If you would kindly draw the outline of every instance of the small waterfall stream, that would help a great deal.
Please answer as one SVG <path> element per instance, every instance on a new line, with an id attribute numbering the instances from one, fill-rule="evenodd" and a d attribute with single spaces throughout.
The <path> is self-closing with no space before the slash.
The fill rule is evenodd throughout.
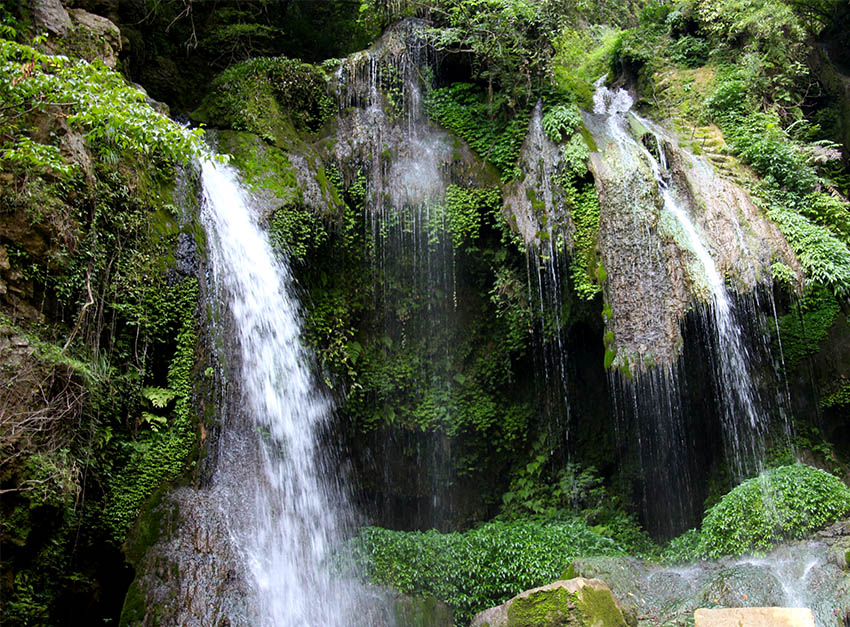
<path id="1" fill-rule="evenodd" d="M 232 316 L 234 353 L 231 376 L 238 377 L 243 417 L 222 434 L 220 461 L 212 481 L 224 495 L 218 507 L 227 508 L 230 538 L 253 580 L 248 584 L 255 595 L 245 603 L 249 614 L 246 625 L 350 625 L 355 595 L 353 588 L 332 578 L 326 569 L 329 553 L 339 538 L 339 522 L 346 507 L 341 492 L 323 466 L 328 453 L 320 448 L 318 436 L 332 409 L 328 400 L 316 389 L 310 369 L 311 357 L 300 341 L 300 317 L 298 304 L 291 291 L 292 278 L 287 265 L 277 260 L 250 210 L 248 200 L 231 168 L 206 160 L 202 167 L 204 198 L 201 220 L 208 235 L 213 281 L 223 310 Z"/>
<path id="2" fill-rule="evenodd" d="M 604 150 L 596 169 L 618 184 L 609 193 L 627 196 L 609 216 L 603 216 L 603 231 L 608 228 L 610 242 L 622 248 L 625 241 L 642 263 L 624 268 L 632 277 L 614 276 L 618 297 L 634 279 L 648 283 L 634 305 L 643 309 L 641 321 L 626 329 L 631 345 L 640 347 L 630 363 L 639 366 L 632 382 L 612 374 L 612 386 L 619 411 L 630 416 L 643 439 L 640 453 L 645 476 L 659 475 L 653 483 L 666 486 L 668 504 L 661 506 L 672 522 L 697 515 L 699 495 L 684 495 L 691 484 L 688 473 L 698 472 L 686 452 L 707 436 L 693 432 L 686 415 L 689 410 L 685 386 L 687 367 L 680 354 L 677 365 L 655 365 L 654 355 L 648 357 L 643 346 L 653 347 L 653 328 L 644 321 L 657 320 L 657 328 L 681 324 L 681 316 L 692 298 L 691 293 L 701 294 L 705 305 L 698 324 L 706 346 L 714 393 L 711 405 L 719 418 L 727 461 L 737 482 L 762 468 L 769 421 L 751 371 L 761 360 L 749 352 L 748 339 L 736 315 L 736 306 L 710 249 L 711 241 L 691 214 L 693 200 L 667 161 L 667 139 L 661 129 L 632 112 L 633 99 L 624 89 L 610 90 L 600 82 L 594 97 L 594 112 L 584 118 Z M 747 250 L 738 219 L 730 213 L 731 236 L 740 249 Z M 672 335 L 668 332 L 660 342 L 676 351 L 682 340 L 678 330 Z M 613 300 L 614 316 L 634 316 L 634 307 L 626 309 Z M 739 270 L 749 277 L 756 275 L 754 267 Z M 651 428 L 640 424 L 646 419 L 657 425 Z M 675 530 L 675 523 L 669 529 L 659 528 L 665 535 Z M 676 293 L 690 282 L 689 293 Z M 689 154 L 684 158 L 693 160 L 701 168 L 698 158 Z M 661 464 L 667 472 L 655 470 Z"/>

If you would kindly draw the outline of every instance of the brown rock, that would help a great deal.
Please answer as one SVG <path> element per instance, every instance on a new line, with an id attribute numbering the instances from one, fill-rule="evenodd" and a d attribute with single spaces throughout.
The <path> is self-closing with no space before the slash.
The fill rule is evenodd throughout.
<path id="1" fill-rule="evenodd" d="M 72 23 L 68 13 L 59 0 L 34 0 L 32 12 L 33 19 L 37 27 L 44 28 L 56 35 L 63 36 L 71 28 Z"/>
<path id="2" fill-rule="evenodd" d="M 95 49 L 88 52 L 99 58 L 109 67 L 115 69 L 119 54 L 122 46 L 120 30 L 113 22 L 104 17 L 90 13 L 81 9 L 71 9 L 70 14 L 77 28 L 87 32 Z M 84 57 L 93 56 L 84 52 Z"/>

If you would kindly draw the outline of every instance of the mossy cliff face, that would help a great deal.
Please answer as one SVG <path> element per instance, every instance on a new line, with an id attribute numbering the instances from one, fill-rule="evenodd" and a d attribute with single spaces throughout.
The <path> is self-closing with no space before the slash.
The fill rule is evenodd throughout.
<path id="1" fill-rule="evenodd" d="M 177 147 L 189 137 L 146 104 L 145 96 L 110 70 L 121 44 L 110 21 L 79 10 L 68 11 L 58 2 L 39 2 L 31 15 L 23 7 L 12 30 L 4 30 L 2 82 L 7 108 L 0 122 L 4 139 L 0 193 L 0 365 L 1 378 L 0 481 L 2 485 L 3 617 L 14 624 L 59 624 L 69 619 L 90 623 L 113 619 L 132 575 L 119 549 L 145 500 L 161 485 L 176 480 L 198 459 L 198 421 L 192 406 L 196 368 L 203 367 L 196 310 L 200 286 L 195 276 L 202 237 L 178 207 L 190 209 L 196 182 L 190 170 L 180 173 L 177 166 L 195 153 Z M 48 32 L 33 48 L 30 29 Z M 59 51 L 72 57 L 62 62 L 48 53 Z"/>

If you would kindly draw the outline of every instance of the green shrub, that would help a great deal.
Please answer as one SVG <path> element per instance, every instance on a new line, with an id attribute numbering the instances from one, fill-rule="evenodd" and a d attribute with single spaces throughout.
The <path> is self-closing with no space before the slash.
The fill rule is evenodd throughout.
<path id="1" fill-rule="evenodd" d="M 41 143 L 30 137 L 34 117 L 53 108 L 65 119 L 70 128 L 83 134 L 91 147 L 101 156 L 121 152 L 160 157 L 167 161 L 184 163 L 203 154 L 201 129 L 188 131 L 148 106 L 145 93 L 128 84 L 122 76 L 99 62 L 94 63 L 43 54 L 31 47 L 0 38 L 0 101 L 6 103 L 0 110 L 0 167 L 5 168 L 9 166 L 36 173 L 49 172 L 63 176 L 70 175 L 73 168 L 55 143 Z"/>
<path id="2" fill-rule="evenodd" d="M 671 46 L 671 59 L 675 62 L 690 68 L 699 67 L 707 62 L 710 49 L 708 42 L 706 40 L 688 35 L 686 35 L 675 41 Z"/>
<path id="3" fill-rule="evenodd" d="M 768 549 L 778 541 L 790 538 L 800 538 L 838 519 L 850 510 L 850 489 L 837 478 L 821 470 L 802 464 L 796 464 L 770 469 L 736 487 L 709 510 L 702 524 L 698 551 L 703 557 L 712 558 Z"/>
<path id="4" fill-rule="evenodd" d="M 664 562 L 677 563 L 683 563 L 693 561 L 699 558 L 700 554 L 699 552 L 701 539 L 701 535 L 699 529 L 690 529 L 679 536 L 670 540 L 661 552 L 661 558 Z"/>
<path id="5" fill-rule="evenodd" d="M 549 139 L 555 143 L 559 143 L 564 139 L 568 138 L 572 133 L 582 122 L 581 114 L 578 107 L 573 104 L 560 104 L 547 110 L 542 120 L 542 124 L 544 131 Z"/>
<path id="6" fill-rule="evenodd" d="M 497 168 L 505 181 L 519 176 L 517 162 L 520 148 L 526 133 L 530 111 L 527 106 L 511 119 L 500 116 L 493 117 L 491 107 L 486 98 L 486 94 L 475 85 L 468 83 L 455 83 L 448 87 L 433 90 L 429 95 L 426 103 L 430 117 L 465 140 L 478 155 L 490 162 Z"/>
<path id="7" fill-rule="evenodd" d="M 586 524 L 576 521 L 549 524 L 527 521 L 491 522 L 464 533 L 414 532 L 397 531 L 367 526 L 345 547 L 341 562 L 374 583 L 390 586 L 402 593 L 432 596 L 452 606 L 459 624 L 466 624 L 476 612 L 499 604 L 524 590 L 555 581 L 574 557 L 594 555 L 624 555 L 625 551 L 612 540 L 594 532 Z"/>

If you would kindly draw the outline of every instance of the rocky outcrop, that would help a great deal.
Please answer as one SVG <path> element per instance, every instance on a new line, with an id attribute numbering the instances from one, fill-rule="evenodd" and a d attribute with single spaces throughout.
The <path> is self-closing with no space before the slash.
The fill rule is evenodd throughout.
<path id="1" fill-rule="evenodd" d="M 582 627 L 626 627 L 627 623 L 617 603 L 606 583 L 598 579 L 575 578 L 568 580 L 558 581 L 548 585 L 523 592 L 501 605 L 481 612 L 473 618 L 470 627 L 563 627 L 569 626 Z"/>
<path id="2" fill-rule="evenodd" d="M 72 26 L 70 16 L 60 0 L 35 0 L 32 9 L 32 15 L 35 25 L 45 29 L 50 33 L 60 36 L 64 36 Z"/>
<path id="3" fill-rule="evenodd" d="M 122 41 L 120 29 L 109 19 L 81 8 L 66 9 L 60 0 L 35 0 L 33 7 L 33 21 L 37 30 L 46 30 L 51 37 L 47 43 L 47 48 L 52 52 L 64 54 L 74 57 L 80 57 L 89 61 L 99 59 L 109 67 L 114 69 L 117 65 L 118 55 L 122 48 Z"/>
<path id="4" fill-rule="evenodd" d="M 603 89 L 595 112 L 584 117 L 600 151 L 591 154 L 589 165 L 595 179 L 600 201 L 600 254 L 607 276 L 604 288 L 611 315 L 608 324 L 617 352 L 614 367 L 629 366 L 633 372 L 649 365 L 674 364 L 682 349 L 681 325 L 687 312 L 696 306 L 712 304 L 709 274 L 692 240 L 671 208 L 675 206 L 689 220 L 720 275 L 741 292 L 750 293 L 760 285 L 771 285 L 773 263 L 782 262 L 803 282 L 798 262 L 776 226 L 765 217 L 742 187 L 718 175 L 711 164 L 681 147 L 675 139 L 658 126 L 631 113 L 631 97 L 623 91 L 613 92 Z"/>
<path id="5" fill-rule="evenodd" d="M 113 22 L 106 18 L 86 11 L 82 9 L 71 9 L 69 12 L 74 24 L 74 29 L 70 44 L 80 56 L 90 61 L 100 59 L 110 68 L 114 69 L 117 65 L 118 55 L 122 47 L 121 34 L 119 29 Z"/>
<path id="6" fill-rule="evenodd" d="M 497 178 L 491 169 L 476 158 L 464 143 L 429 121 L 424 104 L 425 94 L 422 76 L 433 62 L 429 47 L 424 44 L 424 22 L 410 19 L 391 26 L 370 49 L 347 57 L 335 74 L 334 87 L 340 110 L 333 153 L 335 159 L 354 175 L 361 166 L 366 177 L 371 210 L 376 213 L 389 210 L 393 216 L 405 208 L 418 208 L 428 203 L 438 203 L 444 199 L 447 186 L 454 182 L 465 185 L 493 183 Z"/>

